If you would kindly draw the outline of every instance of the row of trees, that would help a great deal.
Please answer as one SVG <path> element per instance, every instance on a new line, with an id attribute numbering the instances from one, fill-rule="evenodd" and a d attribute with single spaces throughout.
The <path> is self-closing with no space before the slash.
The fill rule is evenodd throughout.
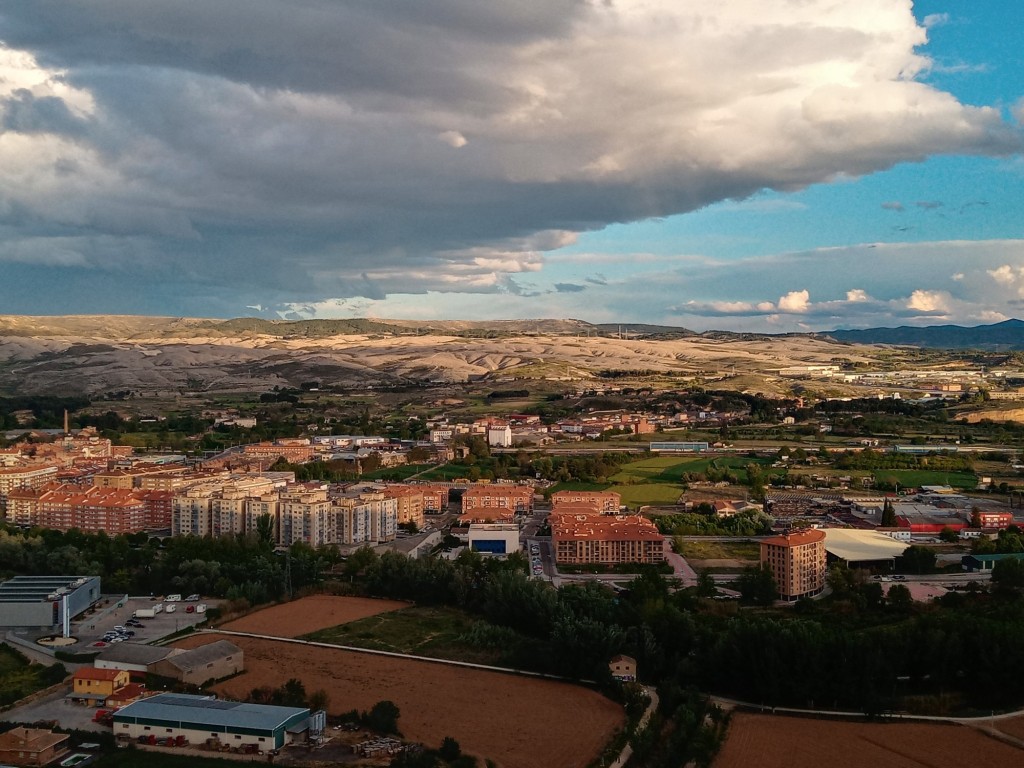
<path id="1" fill-rule="evenodd" d="M 76 573 L 102 576 L 105 592 L 141 595 L 171 592 L 196 593 L 227 599 L 244 599 L 254 604 L 280 599 L 296 591 L 322 583 L 326 569 L 341 559 L 335 547 L 315 549 L 299 542 L 284 552 L 275 552 L 267 527 L 262 527 L 262 533 L 214 538 L 174 537 L 162 540 L 151 539 L 145 534 L 109 536 L 105 533 L 89 534 L 74 530 L 65 533 L 47 529 L 24 531 L 0 524 L 0 567 L 8 574 L 42 575 L 56 573 Z"/>

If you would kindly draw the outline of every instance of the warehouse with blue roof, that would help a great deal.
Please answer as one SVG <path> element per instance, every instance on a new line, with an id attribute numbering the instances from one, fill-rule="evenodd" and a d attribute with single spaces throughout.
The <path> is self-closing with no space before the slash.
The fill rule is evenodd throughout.
<path id="1" fill-rule="evenodd" d="M 283 707 L 221 700 L 208 696 L 165 693 L 134 702 L 113 714 L 113 729 L 115 736 L 135 740 L 141 737 L 177 739 L 182 736 L 190 743 L 235 748 L 253 745 L 260 750 L 278 749 L 296 740 L 305 741 L 310 735 L 318 736 L 324 727 L 324 712 L 313 713 L 307 708 Z"/>

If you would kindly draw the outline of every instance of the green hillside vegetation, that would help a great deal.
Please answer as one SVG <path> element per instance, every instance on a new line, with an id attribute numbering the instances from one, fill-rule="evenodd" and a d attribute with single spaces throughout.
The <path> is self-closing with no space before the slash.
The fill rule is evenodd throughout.
<path id="1" fill-rule="evenodd" d="M 978 477 L 972 473 L 962 472 L 949 472 L 918 470 L 878 470 L 873 473 L 877 485 L 890 486 L 897 482 L 901 488 L 919 487 L 929 485 L 946 485 L 962 489 L 975 489 L 978 484 Z"/>
<path id="2" fill-rule="evenodd" d="M 9 645 L 0 644 L 0 706 L 6 706 L 33 693 L 63 680 L 67 673 L 63 665 L 59 663 L 48 666 L 32 663 L 23 655 Z"/>
<path id="3" fill-rule="evenodd" d="M 270 320 L 259 318 L 236 318 L 224 321 L 206 321 L 196 326 L 197 330 L 202 329 L 214 331 L 228 335 L 240 333 L 255 333 L 283 337 L 307 337 L 316 338 L 347 334 L 387 333 L 393 334 L 400 329 L 374 320 L 360 319 L 328 319 L 293 321 Z"/>

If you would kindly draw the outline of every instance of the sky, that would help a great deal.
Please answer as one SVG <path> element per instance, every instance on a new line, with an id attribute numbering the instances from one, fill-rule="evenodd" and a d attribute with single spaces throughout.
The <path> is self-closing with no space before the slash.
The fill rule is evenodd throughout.
<path id="1" fill-rule="evenodd" d="M 952 323 L 976 325 L 1024 316 L 1024 45 L 1024 3 L 995 0 L 529 0 L 493 4 L 470 0 L 223 0 L 199 4 L 188 0 L 6 0 L 0 7 L 0 312 L 8 314 L 137 314 L 267 318 L 360 317 L 444 319 L 560 318 L 765 332 Z"/>

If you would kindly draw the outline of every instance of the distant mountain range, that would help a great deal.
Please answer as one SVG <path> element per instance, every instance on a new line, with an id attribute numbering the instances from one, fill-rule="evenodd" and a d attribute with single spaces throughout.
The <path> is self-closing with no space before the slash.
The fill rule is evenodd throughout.
<path id="1" fill-rule="evenodd" d="M 944 325 L 920 327 L 903 326 L 895 328 L 878 328 L 854 330 L 837 330 L 822 334 L 839 341 L 866 344 L 887 344 L 939 349 L 976 349 L 996 351 L 1024 350 L 1024 320 L 1011 319 L 996 324 L 971 327 Z"/>

